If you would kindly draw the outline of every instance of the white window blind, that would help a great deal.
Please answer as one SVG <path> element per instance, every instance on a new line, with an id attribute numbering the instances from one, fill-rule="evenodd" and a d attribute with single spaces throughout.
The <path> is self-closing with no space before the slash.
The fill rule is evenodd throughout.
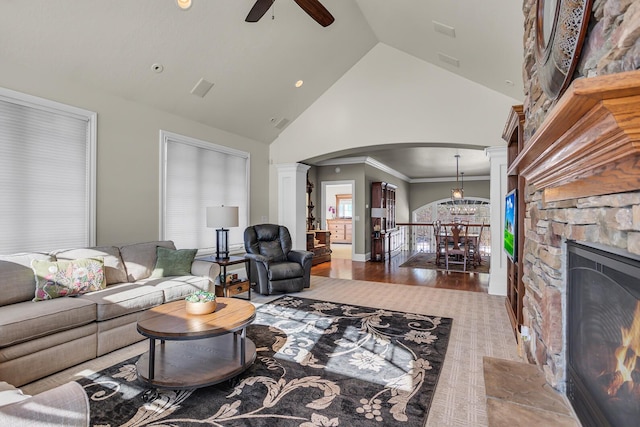
<path id="1" fill-rule="evenodd" d="M 206 227 L 206 207 L 219 206 L 239 206 L 239 226 L 229 229 L 229 240 L 231 251 L 243 248 L 243 233 L 248 223 L 249 201 L 249 153 L 179 135 L 161 131 L 162 180 L 161 185 L 161 238 L 173 240 L 177 248 L 199 248 L 204 253 L 213 251 L 215 247 L 215 229 Z"/>
<path id="2" fill-rule="evenodd" d="M 0 88 L 0 199 L 0 254 L 40 250 L 45 251 L 59 248 L 95 245 L 95 113 Z"/>

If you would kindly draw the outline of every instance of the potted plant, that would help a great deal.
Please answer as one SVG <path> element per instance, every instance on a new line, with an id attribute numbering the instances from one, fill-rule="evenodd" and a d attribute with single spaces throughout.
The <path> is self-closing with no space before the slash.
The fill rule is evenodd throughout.
<path id="1" fill-rule="evenodd" d="M 208 314 L 214 312 L 216 308 L 216 297 L 215 293 L 204 291 L 198 291 L 189 295 L 185 299 L 186 303 L 185 306 L 185 310 L 190 314 Z"/>

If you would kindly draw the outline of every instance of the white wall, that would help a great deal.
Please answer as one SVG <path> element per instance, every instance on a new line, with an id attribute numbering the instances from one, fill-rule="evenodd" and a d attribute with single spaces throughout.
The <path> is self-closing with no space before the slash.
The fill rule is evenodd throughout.
<path id="1" fill-rule="evenodd" d="M 356 147 L 406 142 L 450 144 L 465 144 L 483 146 L 507 145 L 500 137 L 509 109 L 520 102 L 449 72 L 384 44 L 379 43 L 299 117 L 287 127 L 270 146 L 270 157 L 273 164 L 296 162 L 324 154 Z M 277 200 L 277 187 L 270 185 L 270 197 Z M 272 183 L 275 178 L 275 169 L 271 168 Z M 271 208 L 275 209 L 276 204 L 271 203 Z"/>
<path id="2" fill-rule="evenodd" d="M 101 245 L 122 244 L 155 240 L 159 235 L 159 130 L 161 129 L 249 152 L 251 156 L 251 178 L 250 221 L 255 224 L 268 215 L 268 149 L 267 145 L 139 104 L 92 89 L 50 74 L 48 70 L 27 70 L 4 60 L 0 77 L 0 86 L 17 91 L 98 112 L 97 162 L 97 243 Z"/>
<path id="3" fill-rule="evenodd" d="M 331 152 L 357 147 L 402 142 L 444 143 L 489 146 L 500 144 L 502 131 L 510 107 L 520 102 L 383 44 L 379 43 L 310 107 L 283 131 L 271 145 L 270 154 L 275 163 L 294 162 Z"/>

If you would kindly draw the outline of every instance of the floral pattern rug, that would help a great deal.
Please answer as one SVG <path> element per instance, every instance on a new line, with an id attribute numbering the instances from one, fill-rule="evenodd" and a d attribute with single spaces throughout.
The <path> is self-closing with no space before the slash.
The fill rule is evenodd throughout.
<path id="1" fill-rule="evenodd" d="M 200 389 L 174 390 L 150 388 L 137 379 L 134 358 L 77 381 L 86 389 L 91 404 L 91 426 L 293 426 L 308 427 L 331 426 L 403 426 L 422 427 L 425 423 L 445 356 L 453 319 L 342 304 L 288 296 L 283 297 L 258 307 L 256 320 L 247 329 L 247 337 L 253 340 L 257 349 L 257 358 L 252 366 L 233 380 Z"/>

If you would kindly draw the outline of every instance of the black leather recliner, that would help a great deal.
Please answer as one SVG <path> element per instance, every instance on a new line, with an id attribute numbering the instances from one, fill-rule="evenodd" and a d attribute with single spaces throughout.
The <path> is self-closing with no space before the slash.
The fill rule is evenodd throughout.
<path id="1" fill-rule="evenodd" d="M 313 253 L 308 251 L 292 250 L 292 243 L 290 234 L 287 227 L 273 224 L 262 224 L 247 227 L 244 232 L 244 244 L 246 253 L 245 257 L 250 259 L 251 269 L 251 282 L 256 284 L 256 291 L 267 296 L 274 293 L 298 292 L 310 286 L 310 275 Z"/>

